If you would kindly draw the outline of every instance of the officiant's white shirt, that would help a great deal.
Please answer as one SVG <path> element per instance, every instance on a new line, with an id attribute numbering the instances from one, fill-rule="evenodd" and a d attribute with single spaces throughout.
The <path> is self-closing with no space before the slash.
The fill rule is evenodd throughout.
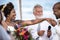
<path id="1" fill-rule="evenodd" d="M 28 25 L 28 29 L 32 36 L 34 40 L 36 40 L 37 37 L 39 37 L 39 40 L 49 40 L 50 39 L 51 40 L 52 40 L 53 36 L 53 35 L 55 32 L 54 28 L 46 21 L 44 21 L 40 23 L 40 29 L 39 27 L 40 31 L 42 30 L 46 31 L 45 32 L 43 36 L 40 36 L 37 34 L 38 30 L 37 32 L 38 28 L 38 24 L 33 25 L 29 26 Z M 51 26 L 52 36 L 49 38 L 48 39 L 47 35 L 48 26 Z"/>
<path id="2" fill-rule="evenodd" d="M 40 26 L 41 27 L 40 30 L 45 30 L 45 32 L 43 36 L 41 37 L 37 34 L 38 30 L 37 32 L 38 28 L 38 25 L 39 23 L 34 25 L 28 26 L 27 25 L 28 30 L 31 34 L 33 39 L 36 40 L 37 37 L 39 37 L 39 40 L 52 40 L 53 36 L 53 32 L 54 34 L 55 32 L 53 28 L 47 21 L 44 21 L 40 23 Z M 52 28 L 51 31 L 52 29 L 52 35 L 49 39 L 47 36 L 46 37 L 48 28 L 49 24 Z M 54 18 L 52 19 L 56 18 L 50 14 L 44 14 L 43 18 Z"/>

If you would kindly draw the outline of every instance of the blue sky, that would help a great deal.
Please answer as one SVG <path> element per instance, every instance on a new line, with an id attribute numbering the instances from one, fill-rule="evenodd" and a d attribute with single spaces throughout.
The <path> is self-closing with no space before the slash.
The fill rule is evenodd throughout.
<path id="1" fill-rule="evenodd" d="M 57 2 L 60 2 L 60 0 L 22 0 L 22 15 L 23 19 L 30 19 L 32 17 L 33 19 L 32 15 L 33 17 L 33 7 L 37 4 L 39 4 L 43 6 L 43 9 L 44 13 L 52 13 L 52 9 L 53 5 Z M 12 2 L 14 4 L 16 12 L 17 16 L 16 14 L 16 19 L 20 19 L 20 15 L 19 12 L 20 14 L 19 7 L 19 0 L 0 0 L 0 5 L 5 4 L 9 2 Z"/>
<path id="2" fill-rule="evenodd" d="M 53 13 L 52 10 L 53 5 L 57 2 L 60 2 L 60 0 L 22 0 L 22 7 L 23 15 L 21 16 L 24 16 L 23 19 L 29 19 L 31 18 L 32 20 L 33 16 L 32 18 L 33 14 L 33 7 L 37 4 L 41 5 L 43 8 L 43 12 L 47 14 L 47 13 L 51 13 L 52 14 Z M 27 16 L 26 17 L 26 15 L 27 15 Z M 26 18 L 24 18 L 24 17 L 25 17 Z"/>
<path id="3" fill-rule="evenodd" d="M 8 2 L 12 2 L 14 5 L 16 12 L 16 19 L 20 19 L 20 13 L 19 4 L 19 0 L 0 0 L 0 5 L 10 3 Z"/>

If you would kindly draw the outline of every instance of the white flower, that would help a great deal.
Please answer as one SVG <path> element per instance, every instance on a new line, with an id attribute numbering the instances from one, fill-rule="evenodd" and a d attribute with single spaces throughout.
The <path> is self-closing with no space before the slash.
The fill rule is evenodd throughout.
<path id="1" fill-rule="evenodd" d="M 8 26 L 7 30 L 8 30 L 12 32 L 15 30 L 13 26 Z"/>

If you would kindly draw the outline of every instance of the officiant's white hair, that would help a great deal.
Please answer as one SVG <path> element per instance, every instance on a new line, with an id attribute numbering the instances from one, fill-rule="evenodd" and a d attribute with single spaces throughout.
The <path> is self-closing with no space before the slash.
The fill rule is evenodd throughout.
<path id="1" fill-rule="evenodd" d="M 42 8 L 42 6 L 38 4 L 34 6 L 33 11 L 37 8 Z"/>

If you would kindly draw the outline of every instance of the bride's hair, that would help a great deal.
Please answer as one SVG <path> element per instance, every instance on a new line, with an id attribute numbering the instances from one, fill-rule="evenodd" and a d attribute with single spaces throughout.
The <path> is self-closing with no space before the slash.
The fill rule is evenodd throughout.
<path id="1" fill-rule="evenodd" d="M 1 11 L 4 5 L 0 5 L 0 25 L 3 19 L 2 14 L 2 12 Z"/>
<path id="2" fill-rule="evenodd" d="M 0 11 L 1 11 L 4 5 L 0 5 Z"/>
<path id="3" fill-rule="evenodd" d="M 0 12 L 0 25 L 3 19 L 1 11 Z"/>
<path id="4" fill-rule="evenodd" d="M 7 17 L 10 13 L 13 8 L 14 10 L 14 5 L 10 2 L 8 3 L 7 4 L 3 11 L 5 17 Z"/>
<path id="5" fill-rule="evenodd" d="M 0 20 L 0 24 L 2 20 L 3 19 L 2 14 L 3 11 L 5 17 L 7 17 L 10 13 L 13 8 L 14 10 L 14 5 L 10 2 L 5 5 L 3 4 L 4 5 L 0 5 L 0 18 L 1 16 Z"/>

